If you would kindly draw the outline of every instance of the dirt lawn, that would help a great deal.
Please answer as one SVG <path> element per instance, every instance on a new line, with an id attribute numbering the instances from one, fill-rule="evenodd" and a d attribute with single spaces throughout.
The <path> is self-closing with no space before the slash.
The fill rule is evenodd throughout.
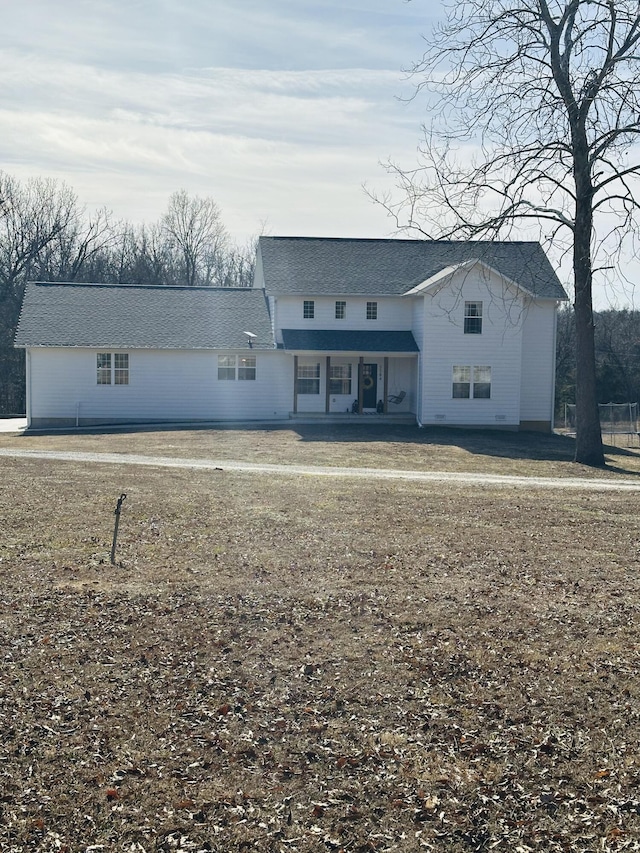
<path id="1" fill-rule="evenodd" d="M 176 851 L 604 851 L 640 850 L 640 553 L 638 543 L 640 494 L 427 484 L 104 465 L 3 458 L 0 500 L 0 618 L 3 664 L 0 685 L 0 850 L 78 853 Z M 358 437 L 287 436 L 254 432 L 253 453 L 265 461 L 397 466 L 462 470 L 471 463 L 491 472 L 573 475 L 568 439 L 477 436 L 411 442 L 408 432 Z M 0 446 L 40 447 L 168 454 L 167 445 L 176 444 L 176 455 L 248 456 L 252 433 L 200 432 L 0 438 Z M 633 476 L 638 470 L 637 451 L 619 447 L 608 476 Z M 109 564 L 115 502 L 125 492 L 116 567 Z"/>

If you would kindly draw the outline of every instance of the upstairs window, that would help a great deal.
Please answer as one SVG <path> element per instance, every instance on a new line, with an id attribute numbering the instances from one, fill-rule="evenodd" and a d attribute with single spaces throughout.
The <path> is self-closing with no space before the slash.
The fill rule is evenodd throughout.
<path id="1" fill-rule="evenodd" d="M 482 301 L 465 301 L 464 322 L 464 334 L 482 334 Z"/>
<path id="2" fill-rule="evenodd" d="M 315 302 L 312 300 L 304 300 L 303 305 L 303 319 L 314 319 L 315 311 Z"/>
<path id="3" fill-rule="evenodd" d="M 128 353 L 118 353 L 102 352 L 97 354 L 97 385 L 129 385 L 129 357 Z"/>
<path id="4" fill-rule="evenodd" d="M 335 319 L 346 319 L 346 301 L 335 301 Z"/>
<path id="5" fill-rule="evenodd" d="M 366 320 L 376 320 L 378 315 L 378 303 L 373 301 L 368 301 L 366 304 Z"/>

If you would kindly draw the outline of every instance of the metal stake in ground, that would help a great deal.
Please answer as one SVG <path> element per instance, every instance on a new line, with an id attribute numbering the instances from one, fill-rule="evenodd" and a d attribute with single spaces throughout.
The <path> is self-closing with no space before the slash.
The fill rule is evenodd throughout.
<path id="1" fill-rule="evenodd" d="M 126 493 L 122 493 L 119 498 L 114 512 L 115 516 L 115 521 L 113 539 L 111 554 L 111 564 L 115 565 L 115 556 L 119 523 L 122 504 L 127 497 Z"/>

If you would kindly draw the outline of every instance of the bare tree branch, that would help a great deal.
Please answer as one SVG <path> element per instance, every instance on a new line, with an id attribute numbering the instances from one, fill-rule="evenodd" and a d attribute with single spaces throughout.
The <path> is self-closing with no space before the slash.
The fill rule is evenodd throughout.
<path id="1" fill-rule="evenodd" d="M 635 0 L 464 0 L 446 6 L 446 18 L 428 38 L 425 54 L 410 70 L 416 80 L 416 95 L 428 94 L 430 122 L 425 129 L 417 167 L 407 170 L 388 162 L 385 169 L 396 179 L 397 193 L 374 199 L 383 205 L 399 229 L 435 238 L 495 238 L 533 221 L 538 223 L 542 239 L 562 248 L 571 245 L 576 322 L 578 431 L 575 460 L 599 466 L 604 463 L 595 392 L 592 290 L 594 268 L 611 267 L 610 260 L 637 231 L 639 165 L 626 161 L 632 145 L 640 136 L 640 5 Z M 595 216 L 616 217 L 617 227 L 601 229 L 602 239 L 597 241 Z"/>

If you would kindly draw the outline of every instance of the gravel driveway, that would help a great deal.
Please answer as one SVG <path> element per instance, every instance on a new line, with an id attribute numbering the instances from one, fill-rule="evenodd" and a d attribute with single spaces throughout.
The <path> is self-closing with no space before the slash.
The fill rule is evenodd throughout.
<path id="1" fill-rule="evenodd" d="M 87 463 L 136 465 L 169 468 L 188 468 L 206 470 L 226 470 L 295 476 L 346 477 L 385 480 L 404 480 L 486 486 L 502 486 L 600 491 L 640 491 L 640 480 L 623 479 L 526 477 L 492 474 L 403 470 L 368 468 L 348 468 L 321 466 L 268 464 L 228 460 L 214 460 L 148 456 L 136 454 L 96 453 L 61 451 L 0 449 L 0 457 L 42 459 Z"/>

